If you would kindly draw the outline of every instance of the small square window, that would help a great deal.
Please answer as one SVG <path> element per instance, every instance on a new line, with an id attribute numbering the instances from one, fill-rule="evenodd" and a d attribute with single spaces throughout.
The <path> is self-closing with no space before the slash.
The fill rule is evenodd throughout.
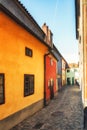
<path id="1" fill-rule="evenodd" d="M 4 85 L 4 74 L 0 74 L 0 104 L 4 104 L 5 100 Z"/>
<path id="2" fill-rule="evenodd" d="M 71 72 L 69 71 L 71 70 L 67 70 L 67 73 Z"/>
<path id="3" fill-rule="evenodd" d="M 26 47 L 25 48 L 25 55 L 28 56 L 32 57 L 32 54 L 33 56 L 32 50 Z"/>
<path id="4" fill-rule="evenodd" d="M 34 75 L 30 75 L 26 74 L 24 76 L 24 96 L 26 96 L 34 94 Z"/>

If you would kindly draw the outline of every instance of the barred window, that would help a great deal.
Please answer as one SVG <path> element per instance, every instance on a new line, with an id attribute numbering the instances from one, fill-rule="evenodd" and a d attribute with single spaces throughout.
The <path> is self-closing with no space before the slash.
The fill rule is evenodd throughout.
<path id="1" fill-rule="evenodd" d="M 4 74 L 0 74 L 0 104 L 4 104 L 5 100 L 4 85 Z"/>
<path id="2" fill-rule="evenodd" d="M 34 94 L 34 75 L 30 75 L 26 74 L 24 76 L 24 96 L 26 96 Z"/>
<path id="3" fill-rule="evenodd" d="M 33 53 L 31 49 L 26 47 L 25 48 L 25 55 L 31 57 L 32 57 Z"/>

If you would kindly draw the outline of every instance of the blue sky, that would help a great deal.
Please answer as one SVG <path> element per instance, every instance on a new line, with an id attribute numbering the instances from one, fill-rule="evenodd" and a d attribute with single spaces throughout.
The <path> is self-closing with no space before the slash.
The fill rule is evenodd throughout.
<path id="1" fill-rule="evenodd" d="M 72 62 L 78 62 L 78 45 L 76 40 L 75 31 L 75 7 L 74 0 L 20 0 L 26 8 L 36 21 L 39 25 L 41 27 L 46 21 L 46 23 L 49 27 L 51 30 L 53 34 L 53 41 L 56 46 L 60 52 L 67 61 L 67 62 L 71 63 Z"/>

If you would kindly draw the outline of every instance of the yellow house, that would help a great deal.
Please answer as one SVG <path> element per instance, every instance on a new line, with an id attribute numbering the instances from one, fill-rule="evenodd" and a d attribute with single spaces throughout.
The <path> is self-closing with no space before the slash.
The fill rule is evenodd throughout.
<path id="1" fill-rule="evenodd" d="M 3 0 L 1 1 L 0 10 L 0 59 L 0 130 L 7 130 L 9 129 L 24 119 L 28 116 L 31 115 L 43 107 L 44 95 L 44 56 L 48 51 L 48 46 L 44 41 L 45 34 L 44 33 L 33 18 L 32 17 L 20 3 L 18 0 Z"/>
<path id="2" fill-rule="evenodd" d="M 66 60 L 62 57 L 62 86 L 66 85 L 66 69 L 70 67 L 69 66 Z"/>
<path id="3" fill-rule="evenodd" d="M 65 65 L 65 61 L 62 57 L 62 85 L 63 87 L 66 83 L 66 70 Z"/>

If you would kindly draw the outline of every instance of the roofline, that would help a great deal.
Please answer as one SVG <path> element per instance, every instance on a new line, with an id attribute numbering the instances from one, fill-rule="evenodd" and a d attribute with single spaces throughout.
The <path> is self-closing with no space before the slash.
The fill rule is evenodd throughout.
<path id="1" fill-rule="evenodd" d="M 0 9 L 11 18 L 18 24 L 23 27 L 23 28 L 29 32 L 39 40 L 47 47 L 50 49 L 53 49 L 43 40 L 45 39 L 42 39 L 38 36 L 30 29 L 20 20 L 12 13 L 0 3 Z M 27 15 L 29 15 L 35 23 L 36 24 L 37 24 L 37 25 L 41 31 L 44 35 L 45 37 L 45 34 L 41 28 L 39 26 L 33 18 L 26 10 L 23 6 L 22 3 L 21 5 L 20 2 L 18 0 L 14 0 L 19 3 L 20 5 L 21 6 L 22 6 L 22 8 L 26 11 Z M 4 0 L 0 1 L 2 2 Z"/>
<path id="2" fill-rule="evenodd" d="M 49 50 L 49 51 L 51 55 L 53 55 L 54 58 L 58 61 L 59 61 L 57 57 L 56 57 L 52 51 L 52 49 Z"/>
<path id="3" fill-rule="evenodd" d="M 54 44 L 53 45 L 53 46 L 62 58 L 67 64 L 68 66 L 68 63 L 65 59 L 61 54 Z"/>
<path id="4" fill-rule="evenodd" d="M 42 33 L 44 33 L 44 35 L 45 35 L 44 31 L 42 30 L 38 24 L 33 17 L 28 11 L 24 5 L 22 4 L 20 0 L 16 0 L 21 6 L 23 9 L 23 11 L 24 9 L 28 16 L 29 15 L 30 16 L 32 20 L 38 27 Z"/>
<path id="5" fill-rule="evenodd" d="M 55 48 L 57 52 L 58 54 L 59 52 L 59 54 L 62 58 L 62 55 L 53 43 L 53 48 Z"/>

